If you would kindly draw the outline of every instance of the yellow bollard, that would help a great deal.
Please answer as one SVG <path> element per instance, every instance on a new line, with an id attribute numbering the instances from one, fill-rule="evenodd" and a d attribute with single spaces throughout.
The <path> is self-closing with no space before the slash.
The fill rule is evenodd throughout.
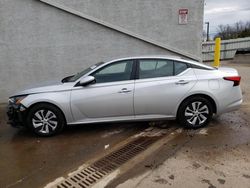
<path id="1" fill-rule="evenodd" d="M 221 38 L 216 38 L 215 43 L 214 59 L 213 67 L 214 66 L 215 67 L 219 67 L 220 65 L 220 56 L 221 42 Z"/>

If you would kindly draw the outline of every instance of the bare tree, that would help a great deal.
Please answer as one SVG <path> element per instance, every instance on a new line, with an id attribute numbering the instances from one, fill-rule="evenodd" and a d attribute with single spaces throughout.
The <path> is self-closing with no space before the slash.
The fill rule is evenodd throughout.
<path id="1" fill-rule="evenodd" d="M 220 37 L 222 40 L 231 39 L 239 38 L 250 37 L 250 22 L 248 22 L 244 23 L 240 21 L 231 26 L 229 25 L 219 25 L 217 31 L 218 32 L 216 36 L 214 37 Z"/>

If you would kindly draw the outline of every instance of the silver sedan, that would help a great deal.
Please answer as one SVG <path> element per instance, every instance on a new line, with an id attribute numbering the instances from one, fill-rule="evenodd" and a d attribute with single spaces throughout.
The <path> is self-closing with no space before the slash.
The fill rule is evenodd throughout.
<path id="1" fill-rule="evenodd" d="M 149 57 L 133 57 L 114 60 L 109 62 L 96 64 L 83 71 L 71 76 L 65 78 L 58 85 L 47 86 L 26 90 L 16 94 L 9 98 L 9 104 L 8 111 L 9 121 L 12 126 L 27 126 L 35 133 L 41 136 L 50 136 L 59 132 L 67 125 L 84 124 L 106 122 L 137 121 L 144 121 L 178 119 L 179 124 L 189 128 L 199 128 L 208 124 L 214 114 L 220 115 L 220 114 L 238 109 L 242 102 L 242 95 L 240 87 L 240 77 L 235 69 L 231 68 L 215 68 L 196 62 L 174 57 L 160 57 L 153 56 Z"/>

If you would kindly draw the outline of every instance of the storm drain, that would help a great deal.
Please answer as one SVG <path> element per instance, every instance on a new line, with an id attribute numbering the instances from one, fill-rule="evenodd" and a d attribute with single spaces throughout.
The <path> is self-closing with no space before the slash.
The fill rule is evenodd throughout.
<path id="1" fill-rule="evenodd" d="M 120 166 L 128 161 L 140 153 L 148 148 L 148 147 L 161 138 L 161 136 L 157 136 L 159 137 L 139 137 L 122 147 L 108 155 L 95 162 L 86 168 L 76 173 L 71 175 L 55 186 L 55 187 L 60 188 L 85 188 L 90 187 L 98 181 L 104 177 L 120 167 Z"/>

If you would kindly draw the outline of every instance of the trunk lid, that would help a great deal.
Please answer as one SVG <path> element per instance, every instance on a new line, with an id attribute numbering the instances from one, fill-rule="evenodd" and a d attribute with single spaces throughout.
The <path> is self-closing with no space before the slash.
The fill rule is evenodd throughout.
<path id="1" fill-rule="evenodd" d="M 219 67 L 218 70 L 222 72 L 225 76 L 238 76 L 239 75 L 237 70 L 233 68 L 229 67 Z"/>

